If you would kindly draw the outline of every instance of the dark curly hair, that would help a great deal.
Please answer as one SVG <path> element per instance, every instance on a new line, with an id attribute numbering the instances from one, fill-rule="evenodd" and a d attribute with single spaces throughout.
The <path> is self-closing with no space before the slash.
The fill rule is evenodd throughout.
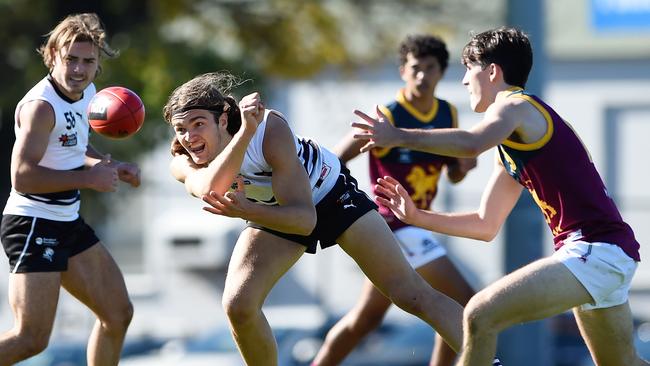
<path id="1" fill-rule="evenodd" d="M 204 109 L 209 111 L 214 115 L 215 123 L 224 111 L 227 113 L 228 120 L 227 131 L 230 135 L 234 135 L 238 131 L 241 126 L 241 120 L 240 111 L 236 99 L 230 93 L 234 87 L 241 85 L 242 81 L 237 77 L 225 72 L 215 72 L 204 74 L 197 76 L 178 87 L 172 92 L 167 102 L 163 108 L 163 116 L 166 122 L 171 125 L 172 119 L 175 114 L 193 109 Z M 187 151 L 183 148 L 178 140 L 174 136 L 171 146 L 171 151 L 172 155 L 189 155 Z"/>
<path id="2" fill-rule="evenodd" d="M 528 78 L 533 62 L 532 48 L 527 35 L 519 29 L 504 27 L 490 30 L 474 35 L 469 42 L 464 48 L 462 54 L 461 62 L 465 65 L 476 63 L 480 65 L 484 68 L 493 63 L 499 65 L 503 71 L 504 80 L 507 84 L 524 88 Z"/>
<path id="3" fill-rule="evenodd" d="M 445 42 L 436 36 L 424 34 L 408 35 L 405 40 L 401 42 L 399 49 L 400 65 L 404 65 L 406 63 L 408 53 L 411 53 L 414 57 L 419 58 L 429 56 L 434 56 L 437 60 L 441 68 L 441 71 L 444 72 L 448 66 L 449 54 Z"/>

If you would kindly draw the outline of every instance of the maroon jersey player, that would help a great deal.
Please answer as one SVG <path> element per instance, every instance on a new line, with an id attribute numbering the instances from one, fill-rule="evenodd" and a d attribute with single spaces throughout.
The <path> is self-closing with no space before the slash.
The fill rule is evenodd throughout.
<path id="1" fill-rule="evenodd" d="M 550 256 L 526 265 L 483 289 L 470 300 L 463 313 L 464 339 L 459 365 L 487 365 L 495 352 L 497 336 L 501 330 L 522 322 L 537 320 L 572 309 L 593 359 L 597 365 L 645 365 L 636 352 L 632 336 L 632 319 L 628 301 L 629 286 L 639 260 L 639 247 L 630 228 L 622 219 L 582 143 L 571 127 L 546 104 L 523 90 L 532 64 L 532 51 L 528 37 L 516 28 L 499 28 L 474 35 L 463 51 L 462 60 L 467 69 L 462 83 L 468 88 L 472 110 L 484 114 L 482 121 L 469 130 L 412 130 L 398 129 L 385 122 L 385 115 L 375 119 L 356 111 L 363 120 L 352 125 L 365 130 L 355 136 L 367 142 L 363 148 L 402 146 L 448 156 L 475 156 L 496 145 L 498 153 L 493 174 L 487 184 L 478 211 L 463 213 L 439 213 L 417 209 L 406 192 L 397 181 L 389 177 L 379 180 L 379 192 L 386 197 L 378 200 L 405 222 L 442 233 L 488 241 L 492 240 L 514 206 L 524 187 L 530 192 L 543 213 L 553 233 L 556 251 Z"/>

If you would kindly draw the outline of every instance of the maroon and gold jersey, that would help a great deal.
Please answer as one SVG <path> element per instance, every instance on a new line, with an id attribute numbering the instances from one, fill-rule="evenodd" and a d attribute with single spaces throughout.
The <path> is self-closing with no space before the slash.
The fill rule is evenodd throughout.
<path id="1" fill-rule="evenodd" d="M 456 163 L 456 159 L 399 147 L 393 148 L 376 148 L 370 151 L 369 162 L 370 178 L 373 183 L 378 177 L 391 176 L 399 181 L 408 192 L 418 208 L 428 209 L 437 192 L 437 186 L 443 165 Z M 455 107 L 446 101 L 435 98 L 432 108 L 428 113 L 424 114 L 415 109 L 404 97 L 403 92 L 400 90 L 395 101 L 388 105 L 379 107 L 394 126 L 401 128 L 407 128 L 428 129 L 457 127 L 457 117 Z M 379 211 L 393 231 L 407 225 L 396 218 L 388 208 L 380 206 Z"/>
<path id="2" fill-rule="evenodd" d="M 640 260 L 638 243 L 631 228 L 623 220 L 613 200 L 609 195 L 599 174 L 596 169 L 586 148 L 568 123 L 561 118 L 555 111 L 537 97 L 517 88 L 508 97 L 521 98 L 529 102 L 545 117 L 547 124 L 546 134 L 537 142 L 526 144 L 507 139 L 498 146 L 498 152 L 502 163 L 508 173 L 528 190 L 543 213 L 554 237 L 555 250 L 559 249 L 568 240 L 583 240 L 589 242 L 604 242 L 619 245 L 627 255 L 636 261 Z"/>

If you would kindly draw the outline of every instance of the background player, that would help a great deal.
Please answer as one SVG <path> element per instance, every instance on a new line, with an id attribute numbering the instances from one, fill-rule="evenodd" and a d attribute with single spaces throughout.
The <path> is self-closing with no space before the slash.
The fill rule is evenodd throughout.
<path id="1" fill-rule="evenodd" d="M 88 365 L 117 365 L 123 342 L 133 311 L 120 270 L 94 232 L 79 215 L 80 189 L 91 189 L 103 192 L 116 191 L 118 179 L 137 187 L 140 183 L 139 168 L 132 163 L 122 163 L 100 154 L 88 143 L 89 126 L 86 114 L 87 105 L 95 93 L 94 79 L 101 72 L 100 63 L 103 56 L 113 57 L 117 53 L 107 44 L 105 30 L 96 14 L 70 15 L 56 26 L 40 50 L 49 74 L 32 88 L 17 105 L 15 115 L 15 141 L 11 159 L 12 189 L 3 213 L 1 232 L 2 243 L 10 262 L 9 300 L 14 316 L 14 328 L 0 336 L 0 366 L 10 365 L 41 352 L 48 344 L 54 321 L 61 285 L 98 317 L 89 339 L 87 357 Z"/>
<path id="2" fill-rule="evenodd" d="M 435 97 L 435 90 L 447 67 L 449 55 L 444 42 L 437 37 L 425 34 L 409 36 L 399 45 L 400 74 L 405 86 L 398 91 L 396 100 L 381 109 L 392 125 L 402 128 L 419 128 L 428 129 L 457 127 L 457 115 L 455 107 L 446 101 Z M 370 181 L 389 175 L 400 181 L 420 209 L 428 209 L 436 195 L 438 182 L 441 175 L 446 172 L 447 177 L 453 184 L 461 181 L 469 170 L 476 165 L 476 158 L 458 159 L 401 148 L 378 148 L 370 151 L 369 159 Z M 464 305 L 475 293 L 446 254 L 446 250 L 429 230 L 407 225 L 396 218 L 389 208 L 380 205 L 379 210 L 398 240 L 402 251 L 411 265 L 431 286 Z M 391 304 L 367 279 L 358 302 L 328 333 L 324 343 L 313 364 L 320 366 L 340 364 L 363 337 L 379 325 Z M 354 130 L 333 150 L 344 163 L 357 156 L 366 141 L 353 138 Z M 456 356 L 452 349 L 437 335 L 430 365 L 440 366 L 453 364 Z"/>
<path id="3" fill-rule="evenodd" d="M 164 118 L 174 129 L 172 173 L 193 196 L 200 197 L 211 206 L 205 208 L 215 214 L 246 219 L 249 224 L 239 237 L 229 264 L 222 302 L 235 340 L 247 365 L 277 365 L 277 348 L 269 325 L 261 310 L 266 296 L 278 280 L 305 252 L 314 253 L 318 239 L 323 248 L 339 243 L 342 249 L 355 260 L 377 287 L 398 306 L 426 321 L 439 332 L 454 349 L 459 350 L 461 334 L 461 305 L 430 287 L 409 265 L 400 251 L 392 233 L 370 199 L 356 187 L 356 182 L 335 155 L 313 141 L 295 136 L 284 117 L 276 111 L 265 109 L 257 93 L 246 96 L 238 103 L 227 94 L 233 85 L 231 75 L 215 73 L 199 76 L 178 87 L 172 94 L 164 108 Z M 236 178 L 236 191 L 228 191 Z"/>
<path id="4" fill-rule="evenodd" d="M 355 136 L 368 141 L 364 147 L 404 145 L 412 148 L 450 156 L 474 156 L 496 145 L 498 154 L 493 174 L 484 192 L 479 209 L 475 212 L 443 214 L 417 209 L 400 183 L 389 177 L 381 180 L 378 192 L 387 197 L 379 200 L 406 222 L 446 234 L 484 240 L 492 240 L 514 206 L 524 186 L 528 190 L 542 211 L 554 236 L 555 253 L 521 268 L 483 289 L 470 300 L 464 312 L 464 340 L 459 365 L 485 365 L 495 353 L 497 335 L 501 330 L 518 323 L 541 319 L 572 309 L 583 337 L 596 365 L 646 365 L 636 353 L 632 336 L 632 318 L 628 302 L 628 290 L 639 260 L 639 246 L 630 227 L 624 222 L 614 202 L 609 196 L 588 152 L 569 124 L 540 99 L 523 91 L 532 63 L 532 50 L 527 36 L 517 29 L 499 28 L 474 35 L 463 51 L 462 60 L 467 69 L 462 82 L 469 90 L 472 110 L 485 113 L 481 122 L 469 130 L 447 130 L 433 131 L 396 129 L 386 122 L 385 115 L 375 120 L 357 111 L 365 121 L 352 125 L 367 130 Z"/>

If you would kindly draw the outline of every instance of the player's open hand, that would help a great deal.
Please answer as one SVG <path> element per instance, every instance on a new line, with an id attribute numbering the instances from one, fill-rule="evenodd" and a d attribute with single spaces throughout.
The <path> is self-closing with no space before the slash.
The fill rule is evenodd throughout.
<path id="1" fill-rule="evenodd" d="M 223 195 L 214 191 L 210 191 L 208 194 L 201 197 L 202 200 L 210 206 L 203 206 L 203 210 L 204 210 L 217 215 L 232 217 L 236 217 L 246 219 L 247 209 L 250 207 L 251 203 L 246 199 L 244 191 L 244 183 L 242 177 L 238 176 L 236 179 L 236 190 L 227 192 Z"/>
<path id="2" fill-rule="evenodd" d="M 410 223 L 416 212 L 418 210 L 405 188 L 395 179 L 389 176 L 384 176 L 386 177 L 377 179 L 377 185 L 375 185 L 375 190 L 378 195 L 375 200 L 380 204 L 390 209 L 398 219 L 406 223 Z"/>
<path id="3" fill-rule="evenodd" d="M 360 152 L 365 152 L 377 147 L 391 148 L 397 145 L 396 141 L 398 132 L 398 129 L 393 126 L 385 115 L 381 111 L 378 105 L 376 108 L 376 112 L 377 118 L 373 118 L 358 109 L 353 112 L 362 119 L 357 122 L 353 122 L 351 126 L 360 130 L 361 131 L 353 136 L 356 139 L 366 140 L 367 142 L 360 150 Z"/>

